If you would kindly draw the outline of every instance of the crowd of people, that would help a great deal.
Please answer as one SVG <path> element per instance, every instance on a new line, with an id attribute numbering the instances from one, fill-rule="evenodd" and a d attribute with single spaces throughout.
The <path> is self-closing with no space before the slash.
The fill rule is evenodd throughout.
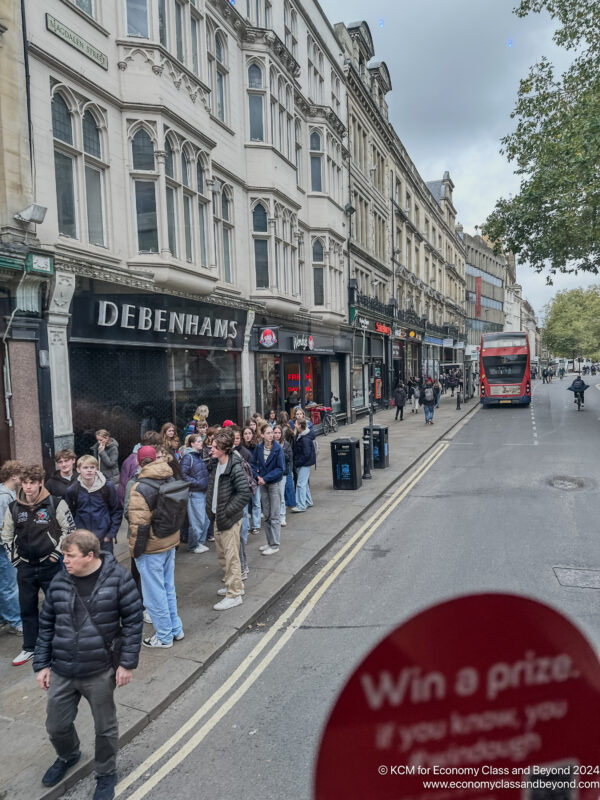
<path id="1" fill-rule="evenodd" d="M 449 390 L 453 398 L 455 390 L 461 390 L 463 382 L 461 370 L 453 370 L 442 374 L 437 379 L 410 376 L 405 384 L 402 380 L 398 381 L 394 394 L 394 403 L 396 408 L 395 421 L 403 421 L 405 405 L 411 404 L 411 413 L 418 413 L 423 407 L 425 424 L 434 425 L 433 421 L 435 408 L 439 408 L 441 396 Z"/>
<path id="2" fill-rule="evenodd" d="M 90 702 L 96 730 L 96 800 L 108 800 L 115 795 L 117 738 L 116 715 L 112 695 L 114 687 L 127 684 L 137 664 L 141 646 L 165 650 L 185 636 L 178 610 L 175 583 L 175 552 L 184 546 L 197 556 L 208 552 L 212 541 L 224 576 L 214 609 L 221 612 L 242 604 L 249 571 L 246 550 L 249 534 L 258 535 L 264 529 L 265 541 L 258 548 L 264 557 L 275 555 L 281 547 L 281 529 L 287 525 L 287 512 L 304 513 L 313 505 L 309 480 L 317 450 L 312 425 L 298 406 L 291 420 L 285 411 L 252 415 L 242 427 L 227 419 L 217 426 L 209 423 L 209 408 L 200 405 L 180 437 L 174 424 L 166 421 L 160 431 L 148 430 L 119 467 L 118 443 L 105 428 L 97 431 L 92 452 L 78 457 L 70 448 L 55 453 L 56 472 L 46 478 L 42 465 L 8 461 L 0 469 L 0 518 L 2 525 L 0 556 L 0 627 L 24 640 L 21 650 L 11 663 L 16 667 L 32 662 L 40 687 L 48 691 L 47 729 L 58 758 L 41 779 L 45 786 L 55 786 L 79 759 L 79 744 L 73 724 L 81 696 Z M 132 567 L 124 569 L 114 558 L 114 546 L 125 519 Z M 143 622 L 154 626 L 152 635 L 142 636 Z M 44 605 L 39 613 L 40 592 L 44 594 Z"/>

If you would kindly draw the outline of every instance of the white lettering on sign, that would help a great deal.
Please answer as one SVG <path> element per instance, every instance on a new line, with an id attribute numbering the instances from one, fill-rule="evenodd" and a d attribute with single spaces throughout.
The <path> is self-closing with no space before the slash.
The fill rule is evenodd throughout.
<path id="1" fill-rule="evenodd" d="M 100 326 L 112 326 L 117 323 L 119 314 L 117 305 L 110 301 L 100 301 L 99 305 L 98 324 Z"/>
<path id="2" fill-rule="evenodd" d="M 113 301 L 101 300 L 98 304 L 97 326 L 108 327 L 118 326 L 127 330 L 152 331 L 160 333 L 176 333 L 184 335 L 204 336 L 222 339 L 236 339 L 238 321 L 219 318 L 213 320 L 208 316 L 201 318 L 196 314 L 181 312 L 170 312 L 164 309 L 153 309 L 149 307 L 126 304 L 119 306 Z"/>
<path id="3" fill-rule="evenodd" d="M 427 702 L 433 699 L 442 699 L 446 692 L 446 682 L 444 676 L 438 672 L 431 672 L 422 676 L 419 667 L 404 668 L 396 680 L 386 671 L 379 673 L 376 681 L 369 675 L 361 675 L 361 682 L 368 705 L 373 710 L 378 710 L 386 703 L 392 706 L 400 706 L 409 694 L 412 703 Z"/>
<path id="4" fill-rule="evenodd" d="M 151 329 L 152 325 L 152 310 L 146 307 L 142 307 L 139 309 L 138 324 L 138 329 L 146 331 Z"/>

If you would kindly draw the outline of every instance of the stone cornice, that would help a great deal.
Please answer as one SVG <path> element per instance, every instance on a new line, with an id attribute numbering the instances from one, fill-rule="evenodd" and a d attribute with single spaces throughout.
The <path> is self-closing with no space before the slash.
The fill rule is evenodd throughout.
<path id="1" fill-rule="evenodd" d="M 304 117 L 306 119 L 318 122 L 325 122 L 337 135 L 341 137 L 346 133 L 346 128 L 344 124 L 330 106 L 320 105 L 312 103 L 302 95 L 302 93 L 296 88 L 294 92 L 294 102 Z"/>
<path id="2" fill-rule="evenodd" d="M 264 43 L 268 49 L 268 52 L 275 57 L 282 68 L 293 78 L 299 78 L 301 71 L 300 65 L 279 37 L 271 30 L 264 29 L 260 28 L 246 27 L 243 32 L 242 39 L 244 44 Z"/>

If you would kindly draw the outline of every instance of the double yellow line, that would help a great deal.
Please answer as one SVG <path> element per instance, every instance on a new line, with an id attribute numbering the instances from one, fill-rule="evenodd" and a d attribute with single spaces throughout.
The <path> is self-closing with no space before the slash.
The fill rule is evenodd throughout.
<path id="1" fill-rule="evenodd" d="M 449 442 L 440 442 L 416 470 L 350 538 L 300 593 L 227 680 L 176 733 L 116 786 L 116 797 L 121 796 L 131 786 L 141 778 L 200 723 L 243 677 L 248 673 L 238 687 L 179 749 L 129 796 L 129 800 L 141 800 L 186 758 L 235 705 L 258 679 L 293 635 L 300 627 L 326 591 L 412 489 L 449 447 Z M 260 655 L 283 629 L 284 631 L 261 661 L 254 665 Z"/>

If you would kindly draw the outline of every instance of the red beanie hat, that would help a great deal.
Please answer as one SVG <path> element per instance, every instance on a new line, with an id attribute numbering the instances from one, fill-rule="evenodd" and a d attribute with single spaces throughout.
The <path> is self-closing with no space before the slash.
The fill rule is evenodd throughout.
<path id="1" fill-rule="evenodd" d="M 150 459 L 155 462 L 157 456 L 155 448 L 151 446 L 141 446 L 137 452 L 137 457 L 138 465 L 144 459 Z"/>

